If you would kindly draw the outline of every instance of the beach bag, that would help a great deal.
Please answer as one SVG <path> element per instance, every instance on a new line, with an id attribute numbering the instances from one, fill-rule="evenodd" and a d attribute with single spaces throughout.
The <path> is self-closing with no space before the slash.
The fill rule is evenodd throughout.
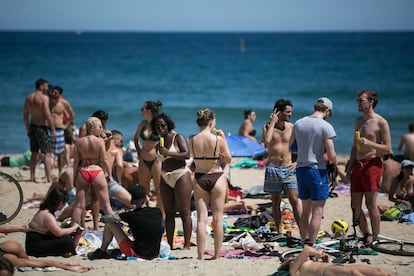
<path id="1" fill-rule="evenodd" d="M 389 221 L 391 221 L 399 219 L 403 214 L 402 210 L 397 206 L 393 206 L 389 208 L 383 213 L 383 219 Z"/>

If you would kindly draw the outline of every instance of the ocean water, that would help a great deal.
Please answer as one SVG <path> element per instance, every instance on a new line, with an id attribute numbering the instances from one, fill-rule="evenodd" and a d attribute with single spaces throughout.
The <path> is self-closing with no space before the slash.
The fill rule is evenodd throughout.
<path id="1" fill-rule="evenodd" d="M 217 113 L 217 126 L 227 133 L 236 133 L 243 118 L 243 109 L 254 109 L 258 115 L 255 124 L 260 139 L 262 125 L 266 122 L 276 99 L 287 98 L 294 102 L 292 122 L 313 112 L 313 103 L 321 96 L 328 96 L 334 103 L 334 116 L 329 120 L 336 129 L 337 135 L 335 142 L 337 154 L 348 154 L 352 143 L 354 119 L 359 115 L 355 101 L 357 92 L 363 89 L 371 89 L 379 92 L 379 102 L 376 111 L 386 118 L 390 124 L 393 146 L 395 153 L 401 136 L 408 131 L 408 124 L 414 120 L 414 33 L 176 33 L 80 33 L 0 32 L 0 153 L 23 153 L 29 146 L 23 123 L 23 105 L 25 97 L 34 90 L 34 82 L 40 77 L 48 80 L 50 84 L 62 86 L 64 90 L 63 95 L 70 101 L 76 113 L 75 123 L 80 126 L 95 110 L 102 109 L 109 113 L 108 128 L 123 131 L 125 143 L 132 138 L 140 120 L 140 108 L 145 100 L 160 100 L 163 104 L 163 110 L 174 119 L 178 131 L 187 136 L 197 132 L 196 110 L 209 107 Z"/>

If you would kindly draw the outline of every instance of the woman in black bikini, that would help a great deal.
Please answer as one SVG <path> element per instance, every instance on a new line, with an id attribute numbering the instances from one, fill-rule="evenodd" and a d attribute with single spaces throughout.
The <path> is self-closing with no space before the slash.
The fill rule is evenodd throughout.
<path id="1" fill-rule="evenodd" d="M 191 242 L 192 226 L 191 213 L 190 206 L 193 187 L 190 170 L 186 165 L 186 159 L 190 159 L 190 152 L 187 140 L 184 136 L 175 132 L 175 124 L 170 117 L 164 114 L 160 114 L 153 119 L 152 124 L 153 132 L 164 138 L 164 145 L 160 145 L 159 150 L 159 159 L 162 160 L 161 182 L 160 189 L 162 201 L 165 209 L 166 217 L 165 225 L 166 227 L 167 241 L 173 249 L 173 241 L 175 226 L 175 220 L 176 210 L 179 211 L 184 231 L 184 249 L 190 249 Z"/>
<path id="2" fill-rule="evenodd" d="M 256 119 L 256 115 L 255 111 L 251 110 L 245 110 L 244 112 L 244 116 L 245 118 L 239 129 L 238 134 L 239 135 L 244 136 L 252 140 L 256 141 L 255 134 L 256 136 L 256 131 L 254 128 L 253 123 Z"/>
<path id="3" fill-rule="evenodd" d="M 160 194 L 161 162 L 157 161 L 157 152 L 156 148 L 159 143 L 159 137 L 156 133 L 152 131 L 151 124 L 154 117 L 159 114 L 162 103 L 158 101 L 157 102 L 151 101 L 146 101 L 141 109 L 141 115 L 144 119 L 138 126 L 134 137 L 134 141 L 139 160 L 138 172 L 140 184 L 144 186 L 149 196 L 150 193 L 150 183 L 152 177 L 157 199 L 157 204 L 161 211 L 163 219 L 165 219 L 165 214 Z"/>
<path id="4" fill-rule="evenodd" d="M 215 227 L 214 234 L 214 242 L 215 252 L 212 259 L 219 259 L 223 236 L 223 230 L 222 223 L 225 201 L 227 190 L 227 179 L 223 172 L 222 163 L 227 164 L 231 162 L 231 155 L 223 131 L 215 129 L 216 122 L 215 115 L 212 111 L 208 109 L 197 111 L 197 123 L 200 128 L 200 132 L 190 138 L 190 149 L 194 160 L 196 185 L 194 190 L 195 202 L 197 210 L 197 239 L 198 259 L 202 259 L 205 247 L 205 232 L 208 216 L 208 207 L 210 206 Z M 213 129 L 216 135 L 212 134 Z"/>

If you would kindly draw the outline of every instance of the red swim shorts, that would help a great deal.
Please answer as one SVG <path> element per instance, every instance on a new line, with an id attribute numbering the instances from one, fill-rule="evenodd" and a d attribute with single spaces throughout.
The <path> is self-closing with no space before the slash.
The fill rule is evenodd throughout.
<path id="1" fill-rule="evenodd" d="M 119 244 L 119 248 L 122 253 L 127 257 L 137 257 L 143 259 L 151 260 L 151 259 L 159 257 L 160 256 L 155 256 L 150 258 L 137 255 L 133 249 L 134 245 L 134 241 L 128 238 L 124 238 Z"/>
<path id="2" fill-rule="evenodd" d="M 380 183 L 383 171 L 383 165 L 382 161 L 380 157 L 371 158 L 357 161 L 353 164 L 352 170 L 351 181 L 351 193 L 360 193 L 373 191 L 377 191 L 380 187 Z"/>

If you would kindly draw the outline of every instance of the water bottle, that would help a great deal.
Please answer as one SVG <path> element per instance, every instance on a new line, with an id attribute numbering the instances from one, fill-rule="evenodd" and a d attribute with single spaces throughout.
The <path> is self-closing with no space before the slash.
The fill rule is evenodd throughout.
<path id="1" fill-rule="evenodd" d="M 167 241 L 162 240 L 160 246 L 160 256 L 161 258 L 165 258 L 169 256 L 171 252 L 171 250 L 170 246 Z"/>

